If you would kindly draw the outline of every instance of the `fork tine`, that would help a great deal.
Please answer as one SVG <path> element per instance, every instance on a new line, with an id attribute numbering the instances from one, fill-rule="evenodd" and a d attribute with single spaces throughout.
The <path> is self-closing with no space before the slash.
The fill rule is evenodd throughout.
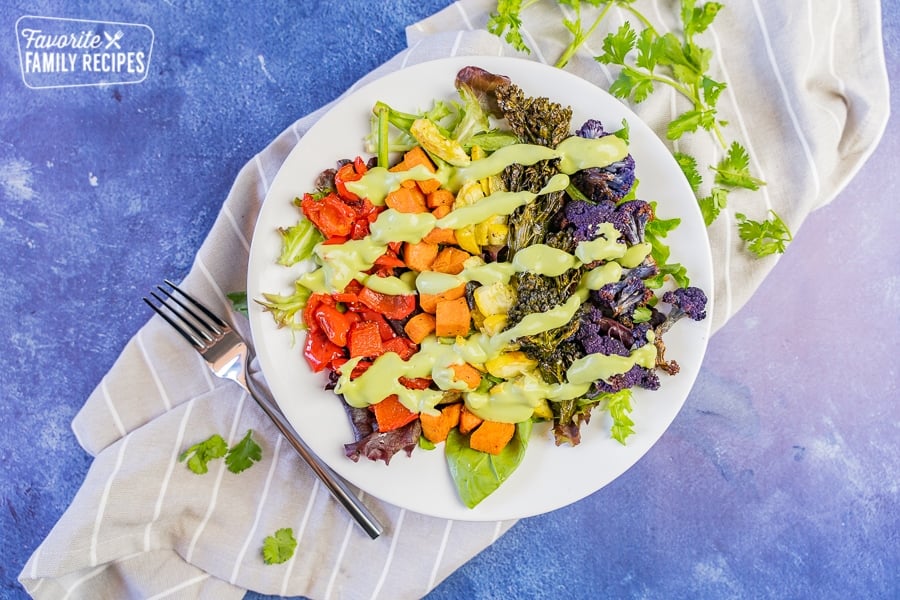
<path id="1" fill-rule="evenodd" d="M 161 286 L 157 286 L 157 289 L 165 295 L 181 308 L 182 312 L 175 311 L 171 305 L 163 301 L 163 304 L 193 330 L 198 335 L 208 342 L 213 342 L 214 336 L 218 336 L 223 333 L 215 324 L 211 324 L 207 322 L 189 306 L 182 302 L 170 292 Z M 193 319 L 188 319 L 184 313 L 186 313 Z M 203 327 L 202 331 L 198 326 Z"/>
<path id="2" fill-rule="evenodd" d="M 205 321 L 188 306 L 175 297 L 161 286 L 157 286 L 158 290 L 180 307 L 181 310 L 176 310 L 174 306 L 166 300 L 161 298 L 154 293 L 150 294 L 155 298 L 173 315 L 194 332 L 200 338 L 202 338 L 201 342 L 205 345 L 214 342 L 215 336 L 219 336 L 222 332 L 215 326 Z"/>
<path id="3" fill-rule="evenodd" d="M 149 306 L 192 345 L 197 349 L 201 349 L 205 346 L 202 341 L 193 335 L 178 323 L 174 321 L 171 317 L 161 310 L 161 308 L 144 296 L 143 301 Z M 165 302 L 154 293 L 150 294 L 165 307 Z"/>
<path id="4" fill-rule="evenodd" d="M 204 305 L 177 286 L 177 285 L 167 279 L 163 281 L 171 287 L 198 308 L 218 326 L 223 329 L 229 329 L 230 326 Z"/>

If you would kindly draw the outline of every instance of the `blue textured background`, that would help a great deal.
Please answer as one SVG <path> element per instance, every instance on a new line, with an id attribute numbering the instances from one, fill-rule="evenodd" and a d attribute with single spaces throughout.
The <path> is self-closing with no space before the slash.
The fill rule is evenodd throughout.
<path id="1" fill-rule="evenodd" d="M 68 424 L 128 340 L 149 316 L 138 299 L 163 278 L 182 278 L 240 167 L 294 120 L 336 97 L 358 78 L 405 47 L 404 27 L 449 4 L 446 0 L 295 2 L 281 8 L 243 2 L 225 7 L 175 0 L 147 2 L 6 2 L 0 10 L 0 375 L 0 495 L 0 596 L 26 597 L 15 577 L 73 497 L 91 461 L 73 437 Z M 713 339 L 696 387 L 670 431 L 641 462 L 607 488 L 568 508 L 524 521 L 436 589 L 429 598 L 638 597 L 900 598 L 900 451 L 898 447 L 897 298 L 900 287 L 898 140 L 894 121 L 872 159 L 835 203 L 811 216 L 759 294 Z M 143 84 L 30 91 L 22 84 L 14 35 L 16 20 L 24 14 L 147 23 L 156 34 L 149 76 Z M 900 75 L 900 5 L 884 3 L 884 35 L 889 69 L 895 83 Z"/>

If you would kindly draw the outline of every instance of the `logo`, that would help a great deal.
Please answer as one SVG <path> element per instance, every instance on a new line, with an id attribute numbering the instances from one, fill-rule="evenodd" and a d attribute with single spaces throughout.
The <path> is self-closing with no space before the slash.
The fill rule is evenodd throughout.
<path id="1" fill-rule="evenodd" d="M 147 77 L 154 39 L 154 32 L 149 26 L 141 24 L 33 16 L 23 16 L 15 23 L 21 71 L 25 85 L 32 89 L 140 83 Z"/>

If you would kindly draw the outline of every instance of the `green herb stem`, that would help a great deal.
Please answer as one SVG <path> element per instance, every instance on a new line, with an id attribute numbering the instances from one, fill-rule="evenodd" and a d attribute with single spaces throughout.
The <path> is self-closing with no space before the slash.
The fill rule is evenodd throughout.
<path id="1" fill-rule="evenodd" d="M 576 15 L 576 24 L 578 28 L 578 33 L 573 33 L 573 39 L 566 49 L 554 65 L 559 68 L 564 68 L 568 62 L 581 46 L 593 33 L 603 20 L 615 2 L 608 2 L 598 16 L 587 30 L 581 30 L 581 7 L 580 3 L 576 3 L 575 7 Z"/>
<path id="2" fill-rule="evenodd" d="M 622 8 L 633 15 L 638 21 L 640 21 L 643 27 L 651 31 L 655 37 L 659 37 L 658 33 L 649 20 L 639 11 L 630 4 L 625 4 Z M 612 2 L 609 4 L 613 4 L 616 2 Z"/>

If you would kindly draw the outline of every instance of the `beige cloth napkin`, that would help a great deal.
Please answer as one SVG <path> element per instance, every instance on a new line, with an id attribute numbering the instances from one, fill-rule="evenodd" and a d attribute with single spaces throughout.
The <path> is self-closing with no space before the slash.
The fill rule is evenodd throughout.
<path id="1" fill-rule="evenodd" d="M 151 319 L 128 344 L 72 423 L 81 445 L 96 458 L 72 504 L 24 567 L 19 580 L 35 598 L 239 598 L 247 588 L 265 593 L 323 598 L 418 598 L 513 526 L 513 522 L 470 523 L 429 518 L 364 496 L 366 502 L 387 526 L 387 533 L 373 542 L 347 517 L 239 387 L 211 377 L 198 355 L 158 318 Z M 759 220 L 773 207 L 796 233 L 808 213 L 832 200 L 871 153 L 885 127 L 888 110 L 888 89 L 881 42 L 880 7 L 877 0 L 743 0 L 729 2 L 704 40 L 719 58 L 718 75 L 729 85 L 719 109 L 754 156 L 753 170 L 768 183 L 761 195 L 733 196 L 728 209 L 710 229 L 716 280 L 715 330 L 743 305 L 778 259 L 751 259 L 734 233 L 733 212 L 743 212 Z M 287 153 L 322 112 L 299 119 L 242 169 L 184 285 L 219 311 L 227 310 L 226 293 L 244 289 L 249 242 L 266 191 Z M 450 55 L 511 55 L 510 47 L 482 30 L 495 2 L 464 0 L 407 29 L 409 48 L 365 78 L 369 80 L 407 65 Z M 252 428 L 264 451 L 261 463 L 236 476 L 218 460 L 204 477 L 191 473 L 176 458 L 189 445 L 219 432 L 232 444 Z M 527 10 L 524 24 L 533 59 L 554 63 L 566 39 L 560 23 L 567 10 L 547 1 Z M 567 69 L 606 89 L 616 73 L 593 61 L 604 32 L 598 30 Z M 260 552 L 264 537 L 283 527 L 292 527 L 299 544 L 293 559 L 279 566 L 264 565 Z M 658 133 L 674 115 L 678 102 L 664 93 L 635 109 Z M 675 27 L 669 0 L 637 2 L 664 29 Z M 680 147 L 712 165 L 718 151 L 711 139 L 694 136 Z M 613 12 L 607 26 L 617 27 L 624 15 Z"/>

